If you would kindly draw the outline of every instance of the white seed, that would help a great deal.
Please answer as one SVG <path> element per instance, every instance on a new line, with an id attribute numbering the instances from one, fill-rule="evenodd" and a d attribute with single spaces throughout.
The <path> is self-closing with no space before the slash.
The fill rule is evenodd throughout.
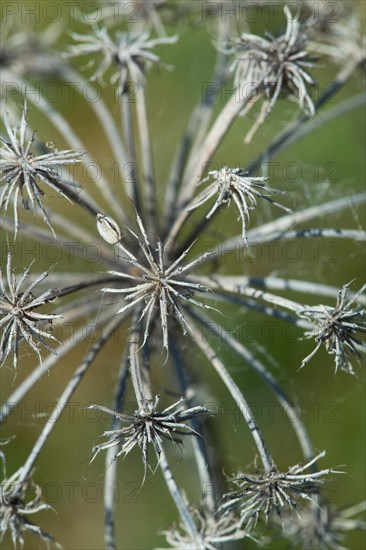
<path id="1" fill-rule="evenodd" d="M 117 244 L 122 238 L 121 230 L 117 223 L 111 218 L 102 214 L 97 214 L 96 218 L 97 220 L 97 228 L 99 233 L 103 239 L 107 242 L 111 244 Z"/>

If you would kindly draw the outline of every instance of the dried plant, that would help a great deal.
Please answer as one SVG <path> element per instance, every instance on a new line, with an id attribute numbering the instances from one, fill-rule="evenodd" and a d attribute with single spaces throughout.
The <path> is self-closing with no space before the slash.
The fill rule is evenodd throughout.
<path id="1" fill-rule="evenodd" d="M 280 93 L 284 91 L 289 95 L 295 97 L 301 108 L 311 116 L 316 112 L 311 98 L 308 92 L 308 86 L 316 84 L 306 69 L 314 65 L 314 61 L 306 49 L 306 35 L 297 18 L 292 15 L 287 5 L 284 9 L 287 21 L 286 33 L 277 38 L 272 37 L 268 39 L 245 33 L 239 39 L 234 49 L 235 59 L 231 69 L 235 71 L 234 81 L 251 88 L 251 94 L 255 96 L 256 101 L 262 95 L 266 98 L 259 117 L 246 138 L 246 142 L 250 141 L 259 125 L 263 123 L 279 97 Z M 253 100 L 246 109 L 252 106 Z"/>
<path id="2" fill-rule="evenodd" d="M 261 177 L 257 178 L 249 177 L 240 169 L 229 169 L 226 167 L 218 171 L 210 171 L 207 177 L 202 180 L 200 184 L 212 178 L 214 181 L 199 195 L 194 199 L 194 204 L 185 208 L 189 212 L 200 206 L 217 194 L 218 197 L 214 205 L 206 216 L 207 219 L 211 218 L 218 208 L 224 203 L 230 204 L 231 199 L 233 199 L 239 211 L 239 215 L 242 223 L 242 236 L 247 245 L 247 225 L 250 220 L 250 212 L 256 208 L 257 204 L 257 197 L 261 197 L 265 199 L 286 211 L 291 213 L 290 209 L 272 200 L 268 195 L 279 194 L 286 194 L 285 192 L 266 187 L 265 178 Z"/>
<path id="3" fill-rule="evenodd" d="M 246 10 L 256 7 L 263 16 L 268 13 L 264 2 L 186 3 L 105 1 L 91 14 L 77 9 L 57 42 L 62 26 L 50 26 L 36 41 L 30 28 L 7 24 L 0 65 L 4 96 L 0 186 L 2 261 L 0 284 L 0 358 L 5 397 L 0 419 L 12 437 L 20 425 L 11 416 L 32 402 L 31 391 L 43 402 L 57 398 L 50 408 L 26 416 L 24 440 L 20 434 L 0 452 L 4 468 L 1 489 L 1 541 L 17 547 L 40 543 L 60 547 L 52 536 L 31 521 L 30 515 L 50 509 L 45 488 L 49 474 L 42 473 L 53 433 L 78 394 L 83 415 L 98 414 L 92 433 L 82 419 L 60 437 L 63 461 L 58 456 L 57 469 L 75 472 L 78 466 L 81 481 L 93 471 L 100 477 L 100 459 L 104 455 L 104 546 L 109 550 L 141 545 L 212 550 L 294 544 L 302 548 L 344 548 L 345 532 L 364 528 L 361 505 L 337 512 L 327 493 L 327 483 L 340 469 L 316 466 L 325 442 L 315 434 L 312 443 L 304 421 L 307 394 L 316 395 L 323 376 L 304 364 L 330 359 L 319 348 L 334 356 L 337 381 L 350 373 L 364 379 L 361 364 L 365 350 L 365 285 L 357 279 L 359 264 L 354 260 L 366 238 L 361 226 L 365 194 L 352 191 L 348 172 L 341 187 L 300 177 L 295 185 L 271 169 L 270 162 L 288 149 L 291 161 L 302 158 L 302 149 L 291 150 L 296 141 L 363 106 L 365 94 L 356 94 L 328 107 L 339 91 L 361 85 L 355 73 L 364 63 L 361 33 L 348 38 L 343 53 L 334 36 L 344 36 L 358 10 L 339 10 L 339 23 L 319 18 L 309 2 L 279 8 L 266 36 L 253 34 Z M 215 41 L 217 60 L 211 82 L 203 82 L 202 97 L 194 108 L 181 137 L 174 116 L 163 128 L 158 117 L 165 92 L 178 116 L 186 111 L 171 91 L 149 91 L 152 83 L 176 78 L 157 70 L 177 47 L 179 64 L 196 33 L 207 41 L 207 28 Z M 306 257 L 285 266 L 275 253 L 268 264 L 253 261 L 253 251 L 274 244 L 317 247 L 319 243 L 341 243 L 342 271 L 317 266 Z M 121 477 L 135 483 L 140 500 L 157 479 L 161 471 L 161 486 L 155 485 L 152 513 L 158 512 L 146 536 L 133 526 L 148 523 L 136 511 L 124 522 L 125 503 L 117 502 L 115 490 Z M 103 545 L 91 518 L 77 541 L 63 528 L 63 507 L 51 530 L 65 547 Z M 261 399 L 254 389 L 254 376 L 263 382 L 264 403 L 273 395 L 288 422 L 285 430 L 274 420 L 269 427 L 256 410 Z M 238 330 L 254 325 L 257 329 L 267 325 L 296 329 L 296 344 L 285 338 L 252 339 Z M 72 109 L 46 95 L 49 82 L 72 90 Z M 311 93 L 326 63 L 333 72 L 333 83 L 317 99 Z M 219 414 L 227 403 L 235 406 L 241 421 L 220 422 Z M 174 503 L 178 519 L 170 530 L 172 511 L 160 504 L 164 487 Z M 222 478 L 223 469 L 242 472 L 259 459 L 259 471 Z M 292 382 L 292 398 L 278 380 L 285 373 Z M 188 71 L 178 92 L 188 96 L 191 82 Z M 281 95 L 300 106 L 301 114 L 293 120 L 291 101 L 280 102 Z M 37 420 L 43 424 L 30 450 L 28 444 Z M 342 130 L 342 140 L 354 138 L 352 125 Z M 61 252 L 55 261 L 46 254 L 51 245 Z M 196 59 L 184 59 L 186 70 L 194 70 Z M 207 61 L 199 49 L 197 59 L 200 71 Z M 249 109 L 259 101 L 264 102 L 258 116 Z M 131 8 L 137 17 L 134 21 L 120 15 Z M 98 252 L 92 260 L 84 255 L 91 247 Z M 163 138 L 167 140 L 167 154 L 158 150 Z M 304 151 L 317 153 L 310 138 Z M 276 369 L 277 355 L 283 355 L 282 370 Z M 89 94 L 90 87 L 100 93 L 95 101 Z M 31 481 L 35 466 L 40 485 Z M 183 34 L 183 46 L 177 40 L 177 30 Z M 245 123 L 251 128 L 243 140 Z M 219 407 L 212 407 L 219 391 Z M 131 474 L 135 465 L 143 474 Z M 111 426 L 101 427 L 107 417 Z"/>
<path id="4" fill-rule="evenodd" d="M 239 487 L 239 489 L 224 496 L 222 511 L 239 509 L 242 521 L 249 526 L 256 525 L 259 517 L 263 513 L 267 522 L 271 512 L 275 511 L 278 515 L 282 515 L 282 509 L 287 507 L 290 509 L 297 510 L 299 499 L 311 500 L 316 503 L 319 492 L 319 484 L 323 482 L 322 477 L 331 473 L 342 473 L 335 470 L 328 469 L 310 473 L 305 473 L 319 458 L 325 456 L 323 452 L 303 466 L 297 465 L 290 467 L 286 473 L 279 472 L 275 467 L 265 475 L 253 477 L 242 473 L 230 481 Z"/>
<path id="5" fill-rule="evenodd" d="M 349 285 L 344 285 L 342 290 L 339 291 L 336 306 L 332 308 L 328 306 L 317 306 L 308 308 L 303 310 L 300 315 L 312 322 L 313 328 L 305 333 L 306 337 L 310 338 L 315 336 L 315 340 L 317 345 L 313 352 L 304 359 L 301 366 L 306 365 L 324 343 L 327 352 L 335 355 L 336 372 L 338 368 L 348 372 L 354 374 L 352 363 L 353 357 L 360 362 L 362 357 L 360 352 L 365 350 L 365 344 L 356 337 L 356 334 L 366 332 L 366 327 L 365 316 L 366 310 L 359 308 L 351 309 L 357 297 L 365 290 L 366 286 L 365 284 L 356 295 L 347 301 L 347 295 L 349 295 Z"/>
<path id="6" fill-rule="evenodd" d="M 1 138 L 2 146 L 0 150 L 1 154 L 0 166 L 1 174 L 1 184 L 0 209 L 4 208 L 6 212 L 13 193 L 15 229 L 15 235 L 18 228 L 18 204 L 20 196 L 22 206 L 26 209 L 31 207 L 33 212 L 37 204 L 43 214 L 43 218 L 52 230 L 50 222 L 42 202 L 43 191 L 39 185 L 39 181 L 67 198 L 67 196 L 63 191 L 66 185 L 70 185 L 70 181 L 64 179 L 60 173 L 60 169 L 65 165 L 79 163 L 80 153 L 72 150 L 48 152 L 40 155 L 35 155 L 31 150 L 34 140 L 34 134 L 27 140 L 27 106 L 25 102 L 20 128 L 11 128 L 7 113 L 4 114 L 4 120 L 8 141 Z"/>
<path id="7" fill-rule="evenodd" d="M 7 259 L 6 274 L 0 268 L 0 288 L 1 292 L 0 299 L 0 326 L 2 330 L 0 345 L 0 365 L 4 364 L 9 354 L 13 352 L 13 368 L 17 367 L 19 344 L 23 339 L 36 353 L 41 363 L 42 357 L 39 347 L 39 343 L 51 352 L 52 350 L 46 339 L 56 341 L 52 334 L 44 329 L 44 325 L 50 326 L 53 320 L 62 316 L 52 313 L 42 313 L 38 312 L 39 307 L 51 302 L 55 299 L 52 290 L 48 290 L 35 298 L 32 292 L 37 285 L 41 284 L 47 276 L 47 271 L 38 277 L 24 289 L 24 284 L 29 276 L 29 267 L 17 282 L 12 266 L 12 256 L 9 252 Z"/>
<path id="8" fill-rule="evenodd" d="M 145 470 L 149 463 L 148 456 L 148 449 L 151 445 L 156 452 L 158 459 L 161 453 L 164 438 L 174 443 L 179 444 L 183 442 L 180 436 L 187 435 L 200 435 L 189 426 L 185 424 L 185 422 L 208 412 L 206 408 L 200 406 L 185 409 L 182 405 L 183 398 L 161 411 L 157 409 L 160 400 L 160 396 L 156 396 L 154 400 L 149 400 L 144 403 L 141 408 L 136 411 L 133 416 L 128 416 L 98 405 L 92 405 L 90 408 L 102 411 L 112 415 L 123 423 L 128 423 L 128 426 L 120 429 L 105 432 L 103 436 L 107 437 L 107 442 L 97 445 L 94 449 L 94 458 L 101 450 L 105 450 L 115 446 L 122 446 L 115 456 L 116 459 L 122 454 L 127 455 L 137 444 L 142 452 L 142 456 Z"/>
<path id="9" fill-rule="evenodd" d="M 1 499 L 0 508 L 0 518 L 1 534 L 0 541 L 2 542 L 7 532 L 9 532 L 14 546 L 23 548 L 25 541 L 25 534 L 28 532 L 32 533 L 41 539 L 47 546 L 52 542 L 56 548 L 62 548 L 54 539 L 51 535 L 32 522 L 30 516 L 44 510 L 52 510 L 51 506 L 42 502 L 41 498 L 42 494 L 41 488 L 30 478 L 23 480 L 20 470 L 7 479 L 5 476 L 5 463 L 3 463 L 4 471 L 4 478 L 1 482 L 0 487 L 0 495 Z"/>

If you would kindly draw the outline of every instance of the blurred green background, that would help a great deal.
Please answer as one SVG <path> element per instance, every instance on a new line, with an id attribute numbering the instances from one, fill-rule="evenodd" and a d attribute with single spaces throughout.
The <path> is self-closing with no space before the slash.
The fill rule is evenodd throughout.
<path id="1" fill-rule="evenodd" d="M 335 376 L 333 360 L 322 349 L 305 369 L 298 370 L 302 358 L 313 349 L 311 341 L 294 341 L 285 325 L 276 320 L 270 330 L 271 319 L 235 306 L 227 307 L 225 325 L 243 339 L 281 382 L 288 393 L 298 404 L 315 448 L 327 451 L 327 457 L 318 464 L 320 468 L 341 466 L 348 473 L 334 478 L 327 492 L 337 507 L 347 507 L 365 499 L 365 377 L 363 368 L 357 369 L 357 378 L 339 372 Z M 34 479 L 43 487 L 45 499 L 58 513 L 43 512 L 32 519 L 60 541 L 65 549 L 103 549 L 103 507 L 104 457 L 101 453 L 90 465 L 91 450 L 101 433 L 109 427 L 109 418 L 85 412 L 82 408 L 93 402 L 111 406 L 122 344 L 111 342 L 97 359 L 73 397 L 71 404 L 56 427 L 37 463 Z M 151 70 L 148 77 L 148 103 L 157 180 L 165 182 L 175 150 L 191 112 L 201 95 L 203 83 L 210 82 L 215 61 L 216 26 L 212 18 L 204 25 L 199 11 L 167 26 L 167 34 L 180 34 L 177 44 L 156 49 L 163 61 L 175 67 L 170 72 L 159 66 Z M 333 120 L 294 144 L 276 158 L 271 186 L 289 191 L 294 210 L 364 190 L 365 184 L 365 109 L 361 107 Z M 121 549 L 144 549 L 167 546 L 161 533 L 177 520 L 177 514 L 159 470 L 153 475 L 149 473 L 142 488 L 143 469 L 139 454 L 137 450 L 118 464 L 117 540 Z M 239 264 L 234 261 L 225 265 L 224 272 L 259 276 L 270 274 L 341 286 L 355 278 L 354 289 L 360 288 L 365 274 L 364 252 L 361 244 L 347 241 L 299 240 L 300 259 L 290 262 L 282 243 L 278 248 L 262 247 L 262 259 Z M 222 460 L 227 474 L 252 470 L 255 449 L 247 429 L 233 406 L 231 399 L 206 362 L 187 339 L 179 338 L 202 402 L 217 404 L 219 413 L 206 424 L 214 432 L 209 452 L 219 465 Z M 22 464 L 39 434 L 52 407 L 89 346 L 86 341 L 57 366 L 28 396 L 2 429 L 2 438 L 17 433 L 17 438 L 6 447 L 9 474 Z M 253 407 L 278 467 L 285 469 L 301 461 L 301 453 L 290 424 L 284 419 L 273 395 L 247 365 L 222 343 L 218 343 L 220 355 Z M 245 120 L 239 118 L 215 156 L 215 163 L 245 166 L 255 159 L 286 124 L 297 116 L 297 106 L 280 100 L 249 146 L 244 144 L 243 137 L 253 122 L 256 110 Z M 95 118 L 82 97 L 77 94 L 72 102 L 64 96 L 57 105 L 83 139 L 107 174 L 114 160 Z M 190 442 L 184 445 L 184 454 L 174 449 L 169 451 L 173 471 L 192 501 L 198 503 L 200 491 Z M 310 222 L 307 227 L 335 227 L 358 228 L 363 226 L 364 210 L 350 209 Z M 239 232 L 239 224 L 231 210 L 224 211 L 195 248 L 197 252 L 202 242 L 215 242 L 227 234 L 234 235 Z M 43 141 L 54 141 L 59 148 L 67 146 L 49 121 L 32 108 L 28 117 Z M 14 382 L 12 369 L 2 369 L 2 400 L 6 397 L 36 363 L 35 357 L 25 355 Z M 323 60 L 312 72 L 318 81 L 320 90 L 333 80 L 338 68 Z M 365 76 L 359 72 L 353 76 L 333 101 L 338 102 L 362 91 Z M 254 27 L 256 32 L 276 31 L 283 20 L 279 15 L 270 24 L 264 12 Z M 251 228 L 282 212 L 261 206 L 251 217 Z M 156 380 L 161 380 L 161 392 L 174 383 L 166 366 L 154 365 Z M 94 222 L 74 206 L 71 218 L 94 231 Z M 349 535 L 346 547 L 356 550 L 365 546 L 364 533 Z M 99 270 L 100 266 L 81 261 L 69 266 L 70 271 Z M 107 88 L 106 94 L 113 116 L 119 120 L 118 107 Z M 42 547 L 34 537 L 27 537 L 25 549 Z M 45 26 L 45 16 L 34 22 L 34 30 L 40 32 Z M 83 29 L 79 23 L 69 23 L 66 15 L 66 31 Z M 311 296 L 292 296 L 307 303 L 317 303 Z M 271 549 L 287 548 L 286 541 L 273 542 Z M 232 548 L 253 548 L 255 544 L 245 541 Z M 68 14 L 69 5 L 60 0 L 56 3 Z M 69 39 L 62 38 L 57 42 L 62 49 Z M 91 10 L 91 2 L 78 2 Z M 335 168 L 333 179 L 329 181 L 330 169 Z M 18 2 L 29 7 L 38 3 Z M 74 67 L 80 66 L 79 60 L 72 60 Z M 221 109 L 225 93 L 217 105 Z M 41 259 L 39 269 L 47 267 Z M 127 399 L 131 408 L 132 394 Z"/>

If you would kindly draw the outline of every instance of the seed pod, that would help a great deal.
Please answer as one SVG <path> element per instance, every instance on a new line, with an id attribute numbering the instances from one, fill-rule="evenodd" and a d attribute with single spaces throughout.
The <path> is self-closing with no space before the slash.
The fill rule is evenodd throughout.
<path id="1" fill-rule="evenodd" d="M 97 214 L 96 218 L 97 220 L 97 228 L 99 233 L 103 239 L 107 242 L 111 244 L 117 244 L 122 238 L 121 230 L 117 223 L 111 218 L 102 214 Z"/>

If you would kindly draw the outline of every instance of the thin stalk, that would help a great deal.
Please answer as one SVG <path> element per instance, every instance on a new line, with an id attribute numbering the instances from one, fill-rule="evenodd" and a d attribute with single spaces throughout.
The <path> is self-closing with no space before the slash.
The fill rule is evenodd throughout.
<path id="1" fill-rule="evenodd" d="M 340 104 L 330 108 L 324 113 L 312 118 L 304 120 L 302 124 L 293 123 L 274 140 L 265 152 L 264 152 L 249 166 L 248 170 L 249 174 L 256 172 L 267 161 L 280 153 L 285 149 L 323 125 L 332 120 L 348 112 L 365 104 L 366 98 L 363 92 L 345 100 Z"/>
<path id="2" fill-rule="evenodd" d="M 360 193 L 355 195 L 346 197 L 329 202 L 307 208 L 295 213 L 286 215 L 269 222 L 249 231 L 247 235 L 249 243 L 260 243 L 269 242 L 277 239 L 295 225 L 306 222 L 314 218 L 336 212 L 345 208 L 359 204 L 366 201 L 366 193 Z M 231 252 L 237 250 L 240 243 L 244 244 L 241 234 L 216 245 L 215 249 L 211 251 L 211 255 L 204 261 L 212 260 Z M 306 231 L 303 235 L 306 237 Z"/>
<path id="3" fill-rule="evenodd" d="M 49 296 L 48 299 L 50 301 L 54 299 L 69 295 L 79 291 L 96 287 L 106 284 L 110 282 L 120 282 L 120 278 L 106 277 L 102 277 L 95 280 L 89 281 L 85 281 L 62 288 L 54 290 Z"/>
<path id="4" fill-rule="evenodd" d="M 304 229 L 289 231 L 280 234 L 275 236 L 272 240 L 287 240 L 301 238 L 320 238 L 343 239 L 350 239 L 350 240 L 362 242 L 366 240 L 366 231 L 357 229 L 348 229 L 326 228 L 312 228 L 308 229 Z M 270 240 L 265 241 L 270 243 Z"/>
<path id="5" fill-rule="evenodd" d="M 66 119 L 57 111 L 34 89 L 27 86 L 27 99 L 33 103 L 37 109 L 44 113 L 46 117 L 49 117 L 59 132 L 70 145 L 73 148 L 86 151 L 81 162 L 87 168 L 91 165 L 97 165 L 96 161 L 86 152 L 87 148 L 74 131 L 72 127 Z M 100 173 L 100 177 L 96 177 L 93 182 L 96 186 L 103 197 L 113 210 L 116 216 L 123 218 L 124 214 L 120 206 L 116 201 L 113 193 L 107 180 Z M 77 193 L 73 194 L 67 187 L 67 193 L 77 202 Z M 93 210 L 93 215 L 97 214 Z"/>
<path id="6" fill-rule="evenodd" d="M 189 152 L 196 151 L 205 137 L 222 82 L 224 81 L 226 65 L 226 57 L 223 51 L 219 50 L 217 55 L 216 64 L 212 81 L 212 87 L 203 95 L 201 100 L 192 113 L 183 136 L 178 147 L 172 167 L 167 187 L 164 210 L 166 222 L 164 228 L 164 236 L 169 229 L 176 218 L 177 206 L 177 200 L 184 169 L 186 164 Z M 228 18 L 220 18 L 219 32 L 218 41 L 223 44 L 226 42 L 228 31 Z"/>
<path id="7" fill-rule="evenodd" d="M 111 335 L 119 325 L 123 322 L 124 318 L 119 317 L 118 319 L 115 319 L 105 328 L 104 333 L 88 352 L 80 366 L 77 369 L 61 395 L 53 411 L 47 421 L 41 433 L 33 447 L 24 465 L 22 466 L 19 478 L 20 483 L 25 481 L 29 476 L 40 453 L 55 425 L 61 416 L 68 403 L 70 398 L 77 388 L 96 356 L 103 347 Z"/>
<path id="8" fill-rule="evenodd" d="M 117 448 L 109 447 L 106 454 L 105 465 L 104 500 L 104 513 L 105 521 L 104 538 L 106 550 L 116 550 L 115 515 L 115 506 L 116 502 L 115 495 L 117 467 L 116 455 L 119 453 Z M 124 398 L 126 393 L 127 385 L 127 380 L 129 372 L 129 360 L 126 353 L 122 359 L 117 383 L 113 409 L 117 412 L 122 412 Z M 120 428 L 121 424 L 120 420 L 115 416 L 111 423 L 110 430 L 116 430 Z"/>
<path id="9" fill-rule="evenodd" d="M 224 137 L 250 98 L 245 96 L 238 100 L 234 93 L 230 98 L 218 116 L 202 145 L 194 156 L 190 160 L 184 174 L 182 187 L 178 202 L 181 207 L 186 205 L 193 195 L 196 186 L 199 182 L 201 178 L 206 166 L 210 161 Z"/>
<path id="10" fill-rule="evenodd" d="M 100 97 L 97 101 L 90 101 L 89 104 L 94 111 L 100 123 L 107 138 L 112 151 L 117 162 L 123 165 L 127 162 L 127 158 L 126 151 L 116 124 L 111 114 L 104 101 Z M 62 69 L 63 77 L 69 84 L 74 86 L 77 84 L 76 90 L 84 90 L 89 83 L 89 81 L 72 68 L 65 65 Z"/>
<path id="11" fill-rule="evenodd" d="M 57 225 L 67 231 L 73 238 L 73 244 L 76 244 L 74 239 L 78 239 L 78 241 L 83 242 L 87 244 L 91 244 L 95 245 L 98 249 L 98 253 L 104 259 L 106 257 L 112 261 L 114 254 L 104 241 L 101 240 L 96 232 L 93 233 L 73 222 L 69 215 L 67 218 L 59 214 L 52 214 L 52 221 Z"/>
<path id="12" fill-rule="evenodd" d="M 88 195 L 83 188 L 80 193 L 73 191 L 69 186 L 65 185 L 61 182 L 58 182 L 58 186 L 62 191 L 69 199 L 73 201 L 86 211 L 93 216 L 96 216 L 100 209 L 95 201 Z M 80 194 L 83 193 L 85 197 Z"/>
<path id="13" fill-rule="evenodd" d="M 212 514 L 217 508 L 216 491 L 213 491 L 214 485 L 211 473 L 210 461 L 207 446 L 202 433 L 202 422 L 197 418 L 192 418 L 191 423 L 194 431 L 201 436 L 192 438 L 192 443 L 202 490 L 202 495 L 201 499 L 205 504 Z M 172 357 L 181 391 L 187 402 L 189 408 L 194 405 L 193 395 L 195 397 L 195 392 L 188 380 L 188 376 L 185 369 L 185 365 L 183 364 L 181 355 L 175 343 L 174 337 L 171 342 Z"/>
<path id="14" fill-rule="evenodd" d="M 4 422 L 11 413 L 39 380 L 55 366 L 60 360 L 64 356 L 85 339 L 85 331 L 81 329 L 74 334 L 54 350 L 55 354 L 51 354 L 28 375 L 19 385 L 9 397 L 7 401 L 2 406 L 0 413 L 0 423 Z"/>
<path id="15" fill-rule="evenodd" d="M 143 87 L 139 85 L 137 95 L 136 110 L 141 152 L 144 187 L 144 199 L 145 211 L 147 219 L 146 225 L 150 231 L 157 225 L 156 198 L 156 185 L 154 171 L 152 144 L 149 128 L 145 92 Z"/>
<path id="16" fill-rule="evenodd" d="M 303 115 L 293 122 L 273 140 L 267 149 L 259 156 L 257 160 L 250 165 L 249 173 L 251 174 L 260 168 L 263 163 L 277 154 L 286 147 L 305 135 L 310 131 L 323 123 L 333 119 L 335 117 L 363 104 L 365 100 L 364 93 L 362 102 L 361 94 L 355 98 L 348 99 L 345 103 L 345 107 L 341 104 L 329 110 L 318 123 L 316 118 L 312 119 L 309 115 Z M 359 64 L 359 60 L 347 63 L 337 75 L 334 82 L 325 91 L 314 106 L 316 113 L 333 96 L 340 90 L 353 73 Z M 310 128 L 303 130 L 302 128 L 307 122 Z"/>
<path id="17" fill-rule="evenodd" d="M 195 281 L 213 290 L 218 289 L 222 291 L 244 295 L 250 298 L 259 299 L 274 305 L 288 309 L 296 313 L 303 309 L 303 305 L 291 300 L 251 287 L 247 286 L 246 281 L 242 282 L 242 277 L 234 276 L 216 275 L 218 276 L 198 276 L 194 278 Z"/>
<path id="18" fill-rule="evenodd" d="M 316 117 L 310 117 L 306 115 L 300 116 L 296 121 L 291 123 L 279 136 L 275 138 L 266 150 L 253 162 L 248 166 L 248 176 L 256 173 L 265 162 L 272 158 L 294 142 L 303 137 L 317 128 L 339 116 L 364 104 L 366 100 L 365 94 L 363 92 L 342 102 L 341 104 L 331 108 L 323 114 Z M 215 218 L 213 215 L 210 219 L 204 219 L 196 225 L 186 242 L 191 242 L 210 225 Z M 315 105 L 317 111 L 339 88 L 333 85 L 329 90 L 327 90 Z M 187 246 L 185 242 L 183 246 Z"/>
<path id="19" fill-rule="evenodd" d="M 299 292 L 313 296 L 318 295 L 337 299 L 339 292 L 339 288 L 333 286 L 316 283 L 304 280 L 287 279 L 276 277 L 255 277 L 237 276 L 238 282 L 243 285 L 254 286 L 275 290 L 284 290 L 288 291 Z M 357 296 L 357 302 L 361 304 L 366 304 L 366 297 L 362 295 L 357 295 L 357 293 L 349 293 L 350 298 Z M 193 276 L 188 278 L 193 280 L 197 280 Z"/>
<path id="20" fill-rule="evenodd" d="M 226 386 L 240 410 L 248 426 L 256 445 L 266 473 L 270 471 L 274 468 L 275 463 L 266 445 L 262 434 L 257 424 L 247 401 L 239 388 L 227 370 L 224 364 L 217 355 L 215 350 L 204 339 L 201 333 L 200 327 L 193 321 L 193 317 L 187 312 L 187 317 L 189 317 L 191 322 L 195 329 L 190 332 L 190 336 L 215 369 L 219 376 Z"/>
<path id="21" fill-rule="evenodd" d="M 7 417 L 40 379 L 52 369 L 59 361 L 63 357 L 81 342 L 85 339 L 85 327 L 74 332 L 50 354 L 23 380 L 9 397 L 0 410 L 0 424 L 5 421 Z M 100 328 L 110 317 L 110 312 L 103 315 L 99 313 L 100 307 L 99 301 L 93 305 L 90 304 L 90 299 L 88 298 L 86 304 L 80 303 L 80 301 L 73 302 L 69 310 L 62 309 L 63 317 L 63 325 L 78 318 L 98 312 L 98 317 L 93 323 Z M 59 313 L 56 308 L 55 313 Z"/>
<path id="22" fill-rule="evenodd" d="M 141 201 L 138 186 L 138 166 L 135 146 L 133 124 L 131 105 L 129 94 L 126 93 L 121 95 L 120 102 L 120 108 L 122 123 L 127 143 L 127 154 L 129 171 L 125 178 L 125 183 L 128 196 L 133 202 L 135 208 L 140 215 L 141 211 Z"/>
<path id="23" fill-rule="evenodd" d="M 200 538 L 194 521 L 184 498 L 181 492 L 171 471 L 163 448 L 162 447 L 159 454 L 157 454 L 157 458 L 166 483 L 180 516 L 185 526 L 187 531 L 192 539 L 199 541 Z M 204 550 L 201 544 L 197 546 L 197 550 Z"/>
<path id="24" fill-rule="evenodd" d="M 308 229 L 303 229 L 277 233 L 274 233 L 272 239 L 267 238 L 265 242 L 295 239 L 298 238 L 321 238 L 344 239 L 348 239 L 356 241 L 362 241 L 366 240 L 366 233 L 364 230 L 354 229 L 321 228 L 310 228 Z M 221 209 L 217 209 L 210 219 L 205 218 L 195 224 L 193 230 L 176 252 L 177 254 L 186 249 L 192 241 L 196 240 L 209 226 L 221 211 Z M 261 240 L 256 240 L 252 237 L 248 245 L 255 244 L 262 242 Z M 255 229 L 250 231 L 255 231 Z"/>
<path id="25" fill-rule="evenodd" d="M 307 461 L 314 457 L 314 451 L 306 429 L 299 415 L 299 410 L 286 395 L 275 378 L 257 358 L 245 347 L 237 340 L 226 331 L 224 337 L 226 342 L 239 356 L 243 358 L 246 362 L 267 384 L 274 392 L 280 404 L 286 413 L 293 426 L 304 455 Z M 199 320 L 205 328 L 222 340 L 223 332 L 221 327 L 214 323 L 203 314 L 199 313 L 195 313 L 195 317 Z"/>
<path id="26" fill-rule="evenodd" d="M 275 307 L 260 303 L 256 300 L 248 298 L 242 298 L 241 296 L 228 294 L 220 291 L 215 291 L 215 299 L 228 303 L 233 303 L 256 311 L 279 319 L 304 330 L 308 330 L 312 328 L 311 323 L 302 319 L 297 318 L 290 314 Z"/>
<path id="27" fill-rule="evenodd" d="M 138 352 L 141 346 L 140 347 L 141 330 L 139 324 L 139 319 L 141 312 L 139 308 L 132 320 L 132 326 L 129 343 L 129 354 L 130 372 L 135 394 L 139 409 L 144 409 L 145 407 L 146 401 L 152 397 L 151 390 L 150 381 L 148 376 L 147 369 L 143 368 L 143 376 Z"/>

